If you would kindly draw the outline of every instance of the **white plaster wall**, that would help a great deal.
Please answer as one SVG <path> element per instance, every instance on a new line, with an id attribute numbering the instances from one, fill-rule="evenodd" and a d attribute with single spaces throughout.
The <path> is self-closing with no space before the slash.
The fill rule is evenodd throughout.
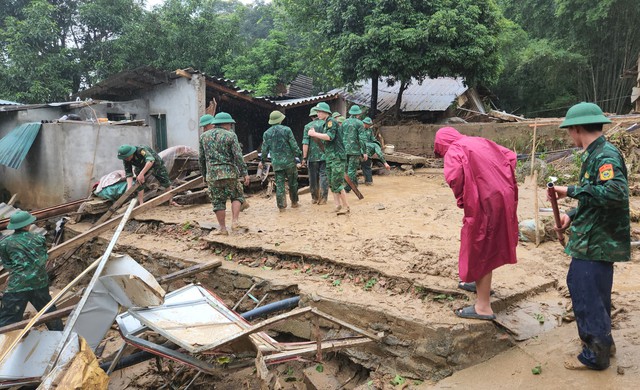
<path id="1" fill-rule="evenodd" d="M 18 199 L 22 208 L 33 209 L 48 207 L 87 197 L 91 187 L 102 175 L 123 167 L 121 160 L 117 159 L 117 150 L 120 145 L 126 143 L 137 145 L 150 145 L 152 141 L 152 132 L 149 126 L 120 126 L 100 125 L 83 122 L 66 121 L 56 124 L 44 124 L 39 134 L 19 169 L 14 169 L 0 165 L 0 185 L 12 193 L 19 193 Z"/>
<path id="2" fill-rule="evenodd" d="M 172 80 L 170 84 L 163 84 L 143 94 L 143 97 L 149 101 L 149 116 L 161 114 L 167 115 L 167 146 L 185 145 L 197 150 L 199 138 L 199 118 L 204 109 L 204 105 L 206 90 L 204 79 L 202 75 L 194 74 L 191 80 L 182 77 Z M 151 116 L 148 123 L 153 123 Z"/>

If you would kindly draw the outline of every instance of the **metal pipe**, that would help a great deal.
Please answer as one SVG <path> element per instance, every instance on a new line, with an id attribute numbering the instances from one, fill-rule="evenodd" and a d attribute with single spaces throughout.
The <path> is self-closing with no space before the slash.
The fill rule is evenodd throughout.
<path id="1" fill-rule="evenodd" d="M 76 211 L 79 206 L 87 200 L 82 198 L 82 200 L 78 200 L 64 204 L 34 211 L 30 212 L 39 220 L 52 217 L 64 214 L 69 212 Z M 5 229 L 9 222 L 10 218 L 0 219 L 0 230 Z"/>
<path id="2" fill-rule="evenodd" d="M 275 302 L 262 306 L 241 314 L 243 318 L 249 321 L 259 317 L 261 317 L 276 311 L 293 308 L 297 306 L 299 302 L 300 298 L 299 296 L 294 297 Z"/>

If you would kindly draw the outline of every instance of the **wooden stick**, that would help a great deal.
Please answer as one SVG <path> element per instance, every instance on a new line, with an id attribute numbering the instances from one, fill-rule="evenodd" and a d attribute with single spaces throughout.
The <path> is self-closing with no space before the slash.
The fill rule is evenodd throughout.
<path id="1" fill-rule="evenodd" d="M 539 203 L 537 189 L 538 191 L 537 182 L 538 176 L 538 172 L 536 169 L 533 174 L 532 183 L 534 195 L 534 211 L 535 233 L 535 244 L 537 248 L 540 244 L 539 223 Z"/>
<path id="2" fill-rule="evenodd" d="M 198 264 L 176 272 L 166 275 L 157 278 L 158 283 L 169 283 L 178 279 L 184 278 L 204 271 L 219 267 L 223 263 L 219 260 L 206 263 Z"/>
<path id="3" fill-rule="evenodd" d="M 561 228 L 562 226 L 557 200 L 557 195 L 555 191 L 553 182 L 549 182 L 547 185 L 547 194 L 552 206 L 554 218 L 555 223 L 557 228 Z M 557 236 L 559 241 L 564 248 L 565 246 L 565 241 L 564 234 L 558 231 L 556 231 Z"/>
<path id="4" fill-rule="evenodd" d="M 98 281 L 116 243 L 137 202 L 137 199 L 133 199 L 123 216 L 118 227 L 115 232 L 108 246 L 99 262 L 92 278 L 85 290 L 83 295 L 70 317 L 66 323 L 62 337 L 45 372 L 45 374 L 49 373 L 58 361 L 59 356 L 67 342 L 75 324 L 81 313 L 86 303 L 93 288 Z"/>
<path id="5" fill-rule="evenodd" d="M 344 178 L 348 185 L 350 186 L 351 190 L 355 193 L 359 200 L 363 199 L 364 198 L 363 194 L 359 191 L 357 187 L 352 181 L 346 173 L 344 174 Z"/>

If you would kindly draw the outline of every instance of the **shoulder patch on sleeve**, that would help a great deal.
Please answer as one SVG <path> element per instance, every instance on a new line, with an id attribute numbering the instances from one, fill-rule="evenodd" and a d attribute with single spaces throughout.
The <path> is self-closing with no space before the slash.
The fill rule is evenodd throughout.
<path id="1" fill-rule="evenodd" d="M 331 120 L 327 122 L 327 127 L 330 128 L 333 126 L 333 122 Z"/>
<path id="2" fill-rule="evenodd" d="M 614 172 L 612 164 L 608 163 L 599 167 L 599 179 L 603 181 L 609 180 L 613 178 L 614 178 Z"/>
<path id="3" fill-rule="evenodd" d="M 144 156 L 146 155 L 146 152 L 143 150 L 141 150 L 140 153 L 143 157 Z"/>

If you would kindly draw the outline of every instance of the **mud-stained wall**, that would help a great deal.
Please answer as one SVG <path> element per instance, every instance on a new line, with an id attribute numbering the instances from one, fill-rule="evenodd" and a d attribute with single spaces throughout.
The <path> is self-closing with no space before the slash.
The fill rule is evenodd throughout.
<path id="1" fill-rule="evenodd" d="M 529 153 L 534 129 L 527 124 L 519 123 L 466 123 L 468 124 L 445 125 L 421 125 L 399 126 L 384 126 L 380 130 L 386 144 L 394 144 L 396 151 L 422 156 L 433 157 L 433 151 L 435 134 L 440 127 L 450 126 L 455 128 L 462 134 L 487 138 L 492 140 L 519 153 Z M 538 127 L 536 131 L 538 142 L 542 141 L 559 149 L 570 146 L 570 140 L 565 131 L 555 126 Z"/>
<path id="2" fill-rule="evenodd" d="M 461 134 L 484 137 L 515 151 L 520 154 L 527 154 L 531 152 L 533 133 L 532 123 L 466 123 L 466 124 L 444 125 L 426 125 L 418 124 L 414 125 L 386 126 L 380 128 L 380 132 L 384 138 L 385 144 L 393 144 L 396 151 L 422 156 L 433 157 L 433 150 L 435 134 L 441 127 L 450 126 L 456 128 Z M 536 132 L 536 143 L 540 145 L 536 150 L 539 152 L 547 150 L 557 150 L 574 146 L 565 129 L 558 128 L 559 122 L 552 125 L 538 126 Z M 605 126 L 605 130 L 611 126 Z"/>

